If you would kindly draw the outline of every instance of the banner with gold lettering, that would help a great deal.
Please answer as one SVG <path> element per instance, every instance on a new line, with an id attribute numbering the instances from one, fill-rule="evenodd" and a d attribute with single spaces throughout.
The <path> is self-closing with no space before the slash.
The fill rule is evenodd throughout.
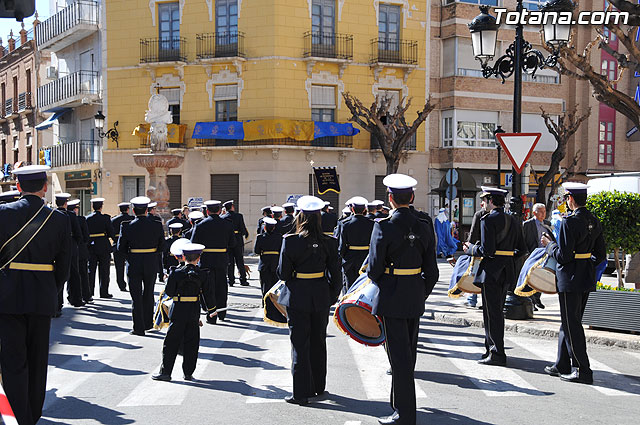
<path id="1" fill-rule="evenodd" d="M 248 121 L 243 123 L 244 135 L 244 141 L 252 141 L 270 139 L 283 139 L 287 138 L 299 141 L 309 141 L 314 140 L 314 122 L 299 121 L 283 119 L 275 119 L 271 120 L 264 120 Z"/>
<path id="2" fill-rule="evenodd" d="M 340 193 L 340 187 L 338 178 L 337 173 L 337 169 L 334 165 L 333 167 L 313 167 L 315 177 L 319 194 L 324 194 L 329 191 L 332 191 L 336 193 Z"/>

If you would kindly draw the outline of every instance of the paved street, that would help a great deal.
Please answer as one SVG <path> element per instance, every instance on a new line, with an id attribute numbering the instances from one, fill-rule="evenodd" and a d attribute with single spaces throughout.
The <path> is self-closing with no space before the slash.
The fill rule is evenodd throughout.
<path id="1" fill-rule="evenodd" d="M 369 348 L 356 344 L 344 335 L 330 321 L 328 342 L 329 366 L 327 389 L 330 395 L 303 408 L 287 404 L 281 399 L 291 391 L 290 350 L 287 330 L 265 325 L 262 321 L 257 273 L 252 263 L 251 287 L 231 287 L 230 304 L 235 308 L 220 325 L 202 327 L 200 354 L 194 382 L 183 381 L 179 356 L 171 383 L 151 381 L 150 375 L 158 369 L 164 332 L 151 332 L 145 337 L 130 336 L 131 320 L 129 294 L 119 292 L 112 276 L 113 300 L 97 300 L 93 305 L 78 309 L 65 306 L 62 317 L 53 321 L 47 399 L 41 424 L 182 424 L 195 423 L 218 424 L 376 424 L 376 417 L 391 413 L 388 402 L 390 379 L 385 372 L 389 365 L 382 347 Z M 433 321 L 429 310 L 422 319 L 416 375 L 419 424 L 552 424 L 569 423 L 592 424 L 632 424 L 640 417 L 640 352 L 591 345 L 589 349 L 595 378 L 594 386 L 564 383 L 543 373 L 542 368 L 555 358 L 556 340 L 526 334 L 506 333 L 508 368 L 478 366 L 475 361 L 483 351 L 483 329 Z M 445 291 L 447 283 L 439 282 L 437 292 Z"/>

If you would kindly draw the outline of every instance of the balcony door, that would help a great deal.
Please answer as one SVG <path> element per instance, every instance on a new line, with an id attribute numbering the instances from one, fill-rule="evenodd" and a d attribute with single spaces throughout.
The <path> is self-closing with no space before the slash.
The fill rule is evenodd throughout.
<path id="1" fill-rule="evenodd" d="M 313 56 L 332 57 L 335 49 L 335 0 L 313 0 L 312 9 L 312 51 Z"/>
<path id="2" fill-rule="evenodd" d="M 158 56 L 160 61 L 171 60 L 180 57 L 180 33 L 179 10 L 179 2 L 171 2 L 169 3 L 162 3 L 158 4 L 159 23 L 159 35 Z"/>
<path id="3" fill-rule="evenodd" d="M 88 162 L 96 162 L 99 154 L 98 152 L 99 146 L 94 142 L 95 122 L 94 118 L 80 120 L 80 142 L 79 151 L 81 156 L 80 161 L 81 163 Z"/>
<path id="4" fill-rule="evenodd" d="M 80 81 L 82 93 L 95 93 L 96 85 L 97 85 L 96 76 L 94 73 L 95 66 L 94 63 L 94 57 L 93 50 L 88 50 L 80 54 Z"/>
<path id="5" fill-rule="evenodd" d="M 238 47 L 238 9 L 237 0 L 216 0 L 216 56 L 221 57 L 233 56 L 237 55 Z"/>
<path id="6" fill-rule="evenodd" d="M 379 53 L 379 57 L 382 62 L 398 62 L 400 49 L 400 28 L 401 10 L 399 5 L 379 4 L 379 42 L 378 47 Z"/>

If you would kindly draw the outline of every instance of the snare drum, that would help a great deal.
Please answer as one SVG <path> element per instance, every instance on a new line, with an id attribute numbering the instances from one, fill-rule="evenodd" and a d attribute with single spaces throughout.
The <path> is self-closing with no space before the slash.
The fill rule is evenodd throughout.
<path id="1" fill-rule="evenodd" d="M 473 284 L 483 257 L 471 257 L 467 255 L 461 255 L 457 260 L 454 267 L 454 271 L 452 275 L 448 292 L 448 296 L 452 298 L 458 298 L 464 293 L 473 293 L 477 294 L 481 293 L 481 288 Z"/>
<path id="2" fill-rule="evenodd" d="M 550 294 L 556 293 L 556 277 L 555 275 L 557 264 L 555 259 L 547 255 L 545 248 L 536 248 L 530 255 L 525 262 L 521 270 L 517 285 L 514 293 L 519 296 L 527 297 L 539 292 Z"/>
<path id="3" fill-rule="evenodd" d="M 381 320 L 378 316 L 371 313 L 373 307 L 377 305 L 379 294 L 379 289 L 377 285 L 373 284 L 366 274 L 362 274 L 357 279 L 348 293 L 344 296 L 334 312 L 334 322 L 339 329 L 357 342 L 369 346 L 376 346 L 384 343 L 385 339 L 384 329 Z"/>
<path id="4" fill-rule="evenodd" d="M 264 297 L 263 322 L 279 327 L 287 327 L 287 316 L 286 307 L 278 303 L 279 297 L 285 285 L 285 281 L 279 281 L 268 291 Z"/>

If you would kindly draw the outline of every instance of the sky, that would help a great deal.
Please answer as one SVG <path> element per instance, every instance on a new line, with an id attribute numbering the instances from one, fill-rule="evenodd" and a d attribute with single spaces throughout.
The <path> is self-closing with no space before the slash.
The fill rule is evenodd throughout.
<path id="1" fill-rule="evenodd" d="M 3 45 L 6 46 L 10 31 L 13 30 L 15 39 L 21 28 L 21 23 L 16 21 L 15 19 L 5 18 L 0 18 L 0 36 L 2 39 Z M 49 0 L 36 0 L 36 9 L 38 12 L 39 20 L 42 21 L 49 17 Z M 24 19 L 25 29 L 28 30 L 32 28 L 33 16 Z"/>

